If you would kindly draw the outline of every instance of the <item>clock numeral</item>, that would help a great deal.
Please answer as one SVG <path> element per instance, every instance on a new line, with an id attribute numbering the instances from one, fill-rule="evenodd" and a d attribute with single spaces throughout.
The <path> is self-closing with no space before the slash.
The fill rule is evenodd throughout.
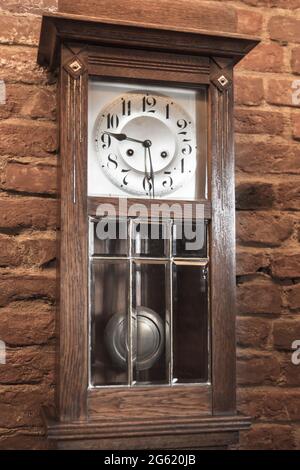
<path id="1" fill-rule="evenodd" d="M 128 175 L 131 170 L 132 169 L 122 169 L 121 171 L 122 173 L 126 173 L 126 174 L 123 179 L 123 185 L 127 186 L 128 184 L 128 180 L 127 182 Z"/>
<path id="2" fill-rule="evenodd" d="M 171 175 L 171 172 L 169 171 L 165 171 L 164 174 L 167 175 L 166 179 L 162 182 L 162 186 L 165 188 L 169 186 L 171 189 L 173 185 L 173 178 L 169 175 Z"/>
<path id="3" fill-rule="evenodd" d="M 185 161 L 183 158 L 181 161 L 181 173 L 184 173 L 185 171 Z"/>
<path id="4" fill-rule="evenodd" d="M 186 144 L 182 149 L 182 154 L 185 155 L 190 155 L 192 152 L 192 146 L 188 144 Z"/>
<path id="5" fill-rule="evenodd" d="M 162 186 L 165 188 L 169 187 L 172 188 L 173 184 L 173 178 L 171 176 L 167 176 L 165 180 L 162 182 Z M 164 172 L 165 175 L 171 175 L 171 172 L 166 172 L 168 171 Z"/>
<path id="6" fill-rule="evenodd" d="M 153 184 L 150 178 L 146 176 L 143 179 L 143 187 L 144 191 L 148 192 L 152 192 L 151 191 L 153 187 Z"/>
<path id="7" fill-rule="evenodd" d="M 177 133 L 180 135 L 185 135 L 188 133 L 184 130 L 187 128 L 188 124 L 188 122 L 184 119 L 179 119 L 177 122 L 177 126 L 181 131 Z"/>
<path id="8" fill-rule="evenodd" d="M 119 118 L 117 114 L 110 114 L 110 112 L 107 116 L 107 129 L 114 129 L 118 128 L 119 124 Z"/>
<path id="9" fill-rule="evenodd" d="M 170 119 L 170 104 L 167 104 L 166 107 L 166 119 Z"/>
<path id="10" fill-rule="evenodd" d="M 156 106 L 157 100 L 153 97 L 144 97 L 143 100 L 143 112 L 154 113 L 156 112 L 153 108 Z"/>
<path id="11" fill-rule="evenodd" d="M 110 169 L 112 169 L 116 170 L 118 168 L 117 155 L 113 154 L 109 154 L 108 159 L 107 167 Z"/>
<path id="12" fill-rule="evenodd" d="M 123 97 L 122 102 L 122 112 L 123 116 L 130 116 L 131 114 L 131 101 L 126 101 Z"/>
<path id="13" fill-rule="evenodd" d="M 110 135 L 106 134 L 102 134 L 101 138 L 102 144 L 102 148 L 105 149 L 109 149 L 111 145 L 111 139 Z"/>

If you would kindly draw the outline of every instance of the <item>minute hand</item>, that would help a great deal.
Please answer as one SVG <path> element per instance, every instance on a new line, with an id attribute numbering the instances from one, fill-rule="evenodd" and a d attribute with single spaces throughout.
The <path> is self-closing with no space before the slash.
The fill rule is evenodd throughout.
<path id="1" fill-rule="evenodd" d="M 125 141 L 125 140 L 134 142 L 139 143 L 143 145 L 144 143 L 144 141 L 139 140 L 132 138 L 129 137 L 125 134 L 120 133 L 120 134 L 108 132 L 103 132 L 103 134 L 106 134 L 112 137 L 121 142 L 121 141 Z"/>

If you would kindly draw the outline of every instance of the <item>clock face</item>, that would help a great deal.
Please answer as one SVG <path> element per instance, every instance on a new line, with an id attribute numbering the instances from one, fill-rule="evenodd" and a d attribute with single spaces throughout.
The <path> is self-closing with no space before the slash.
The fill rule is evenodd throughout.
<path id="1" fill-rule="evenodd" d="M 159 93 L 151 91 L 135 90 L 119 95 L 101 109 L 96 119 L 93 130 L 93 138 L 98 164 L 106 176 L 115 187 L 127 194 L 145 197 L 162 197 L 172 194 L 187 184 L 195 174 L 197 161 L 197 154 L 196 127 L 194 119 L 180 103 L 166 93 Z"/>

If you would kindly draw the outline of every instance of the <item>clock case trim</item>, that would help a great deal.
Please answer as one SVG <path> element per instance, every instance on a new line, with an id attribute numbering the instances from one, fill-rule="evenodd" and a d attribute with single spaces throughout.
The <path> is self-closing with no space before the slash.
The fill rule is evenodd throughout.
<path id="1" fill-rule="evenodd" d="M 192 55 L 230 58 L 232 67 L 237 63 L 260 42 L 260 38 L 244 35 L 220 33 L 202 30 L 188 29 L 165 28 L 151 24 L 147 24 L 119 21 L 113 21 L 106 18 L 96 18 L 56 13 L 43 15 L 38 55 L 38 64 L 46 66 L 53 71 L 59 66 L 60 56 L 60 46 L 62 42 L 75 40 L 84 43 L 126 47 L 129 48 L 167 51 Z"/>
<path id="2" fill-rule="evenodd" d="M 47 437 L 59 445 L 63 441 L 63 449 L 124 449 L 139 449 L 154 448 L 165 449 L 180 448 L 189 449 L 202 447 L 209 448 L 226 448 L 237 443 L 239 431 L 249 429 L 250 420 L 244 416 L 225 417 L 204 417 L 200 419 L 194 418 L 158 419 L 154 421 L 145 419 L 127 420 L 117 423 L 113 421 L 98 420 L 90 421 L 87 427 L 86 422 L 59 423 L 43 409 L 43 418 L 47 428 Z"/>
<path id="3" fill-rule="evenodd" d="M 233 124 L 233 95 L 232 76 L 233 66 L 258 43 L 257 39 L 232 35 L 221 36 L 201 31 L 179 31 L 58 14 L 43 16 L 38 62 L 54 72 L 59 68 L 60 138 L 60 197 L 59 292 L 57 332 L 58 342 L 55 426 L 50 412 L 45 420 L 49 438 L 58 440 L 62 449 L 68 439 L 76 440 L 78 447 L 91 438 L 90 432 L 100 416 L 104 425 L 116 413 L 111 422 L 112 433 L 120 440 L 120 448 L 131 448 L 124 437 L 119 437 L 120 425 L 137 416 L 129 415 L 136 405 L 132 390 L 88 390 L 88 244 L 87 215 L 93 216 L 94 201 L 87 197 L 87 118 L 87 92 L 89 75 L 144 80 L 155 83 L 170 81 L 194 88 L 205 83 L 209 88 L 209 159 L 210 167 L 209 178 L 212 182 L 210 200 L 204 202 L 207 218 L 213 227 L 210 258 L 212 291 L 211 298 L 212 322 L 212 385 L 173 388 L 169 394 L 167 388 L 139 389 L 137 396 L 143 404 L 143 394 L 150 398 L 147 418 L 145 422 L 151 431 L 147 438 L 148 446 L 154 448 L 164 434 L 164 416 L 173 419 L 169 432 L 187 416 L 182 437 L 192 430 L 191 419 L 198 423 L 197 447 L 221 447 L 237 441 L 237 430 L 245 427 L 250 423 L 236 414 L 235 335 L 235 227 Z M 81 432 L 79 445 L 76 431 L 67 438 L 65 432 L 68 426 Z M 205 426 L 206 422 L 219 423 L 218 433 L 214 426 Z M 102 433 L 94 436 L 101 449 Z M 132 60 L 132 67 L 126 67 L 124 56 Z M 227 79 L 224 86 L 218 79 L 223 76 Z M 108 58 L 110 53 L 115 60 L 103 60 L 103 56 Z M 173 448 L 171 436 L 166 446 Z M 141 50 L 147 50 L 143 63 Z M 181 446 L 174 436 L 174 446 Z M 189 393 L 193 398 L 189 407 Z M 184 405 L 180 416 L 177 412 Z M 228 430 L 227 417 L 231 423 Z M 122 59 L 119 53 L 123 47 Z M 162 392 L 166 395 L 162 401 Z"/>

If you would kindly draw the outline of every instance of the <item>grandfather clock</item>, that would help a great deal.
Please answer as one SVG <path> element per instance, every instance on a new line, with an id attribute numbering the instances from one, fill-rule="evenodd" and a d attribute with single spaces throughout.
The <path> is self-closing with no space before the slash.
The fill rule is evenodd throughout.
<path id="1" fill-rule="evenodd" d="M 226 448 L 238 441 L 239 431 L 249 427 L 249 419 L 236 413 L 235 344 L 235 226 L 233 130 L 233 66 L 258 43 L 256 39 L 234 35 L 221 35 L 195 30 L 180 30 L 60 14 L 43 16 L 38 63 L 59 74 L 58 99 L 60 135 L 60 209 L 58 333 L 56 404 L 55 410 L 43 410 L 47 435 L 60 449 L 163 449 Z"/>

